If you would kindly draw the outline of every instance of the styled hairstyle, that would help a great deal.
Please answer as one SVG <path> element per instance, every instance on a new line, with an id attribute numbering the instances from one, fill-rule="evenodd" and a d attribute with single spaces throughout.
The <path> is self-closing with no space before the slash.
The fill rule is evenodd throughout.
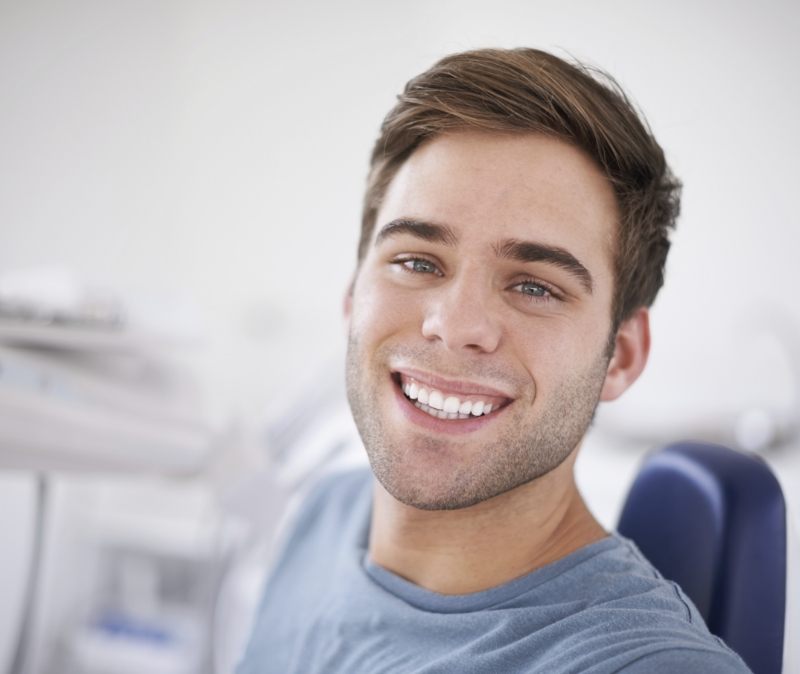
<path id="1" fill-rule="evenodd" d="M 381 203 L 388 187 L 400 167 L 423 142 L 448 131 L 466 129 L 500 132 L 539 133 L 562 140 L 586 152 L 604 173 L 615 192 L 619 214 L 614 259 L 615 286 L 612 313 L 614 330 L 639 307 L 651 305 L 663 283 L 665 262 L 670 245 L 669 230 L 674 227 L 679 210 L 681 185 L 668 168 L 663 151 L 618 84 L 608 75 L 578 63 L 571 63 L 536 49 L 482 49 L 447 56 L 425 72 L 409 81 L 393 109 L 385 118 L 372 153 L 363 211 L 358 257 L 360 264 L 368 249 Z"/>

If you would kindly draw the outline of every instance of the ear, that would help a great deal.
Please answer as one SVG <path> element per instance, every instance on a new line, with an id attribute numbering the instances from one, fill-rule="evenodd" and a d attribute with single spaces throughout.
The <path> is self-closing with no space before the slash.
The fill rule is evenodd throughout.
<path id="1" fill-rule="evenodd" d="M 601 401 L 607 401 L 614 400 L 624 393 L 638 378 L 644 369 L 648 358 L 650 347 L 649 312 L 647 308 L 642 307 L 620 325 L 615 337 L 613 353 L 608 365 L 606 377 L 601 393 Z"/>

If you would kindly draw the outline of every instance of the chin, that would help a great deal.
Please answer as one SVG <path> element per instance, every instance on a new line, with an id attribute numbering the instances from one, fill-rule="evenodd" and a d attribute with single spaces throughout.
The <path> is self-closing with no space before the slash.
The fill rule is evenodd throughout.
<path id="1" fill-rule="evenodd" d="M 443 472 L 431 469 L 420 470 L 418 466 L 405 470 L 402 465 L 388 465 L 387 461 L 375 460 L 370 456 L 374 475 L 386 492 L 401 504 L 421 510 L 432 511 L 457 510 L 471 507 L 513 490 L 536 479 L 537 475 L 527 475 L 523 477 L 519 472 L 515 477 L 481 474 L 481 471 L 464 467 Z"/>

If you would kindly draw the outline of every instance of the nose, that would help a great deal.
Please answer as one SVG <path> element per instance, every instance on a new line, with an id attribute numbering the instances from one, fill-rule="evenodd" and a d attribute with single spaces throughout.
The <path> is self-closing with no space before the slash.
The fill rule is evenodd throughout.
<path id="1" fill-rule="evenodd" d="M 449 350 L 456 351 L 463 349 L 475 352 L 493 353 L 500 344 L 502 333 L 502 326 L 493 309 L 491 291 L 481 283 L 455 279 L 430 298 L 425 310 L 422 328 L 422 333 L 425 338 L 431 340 L 440 340 Z"/>

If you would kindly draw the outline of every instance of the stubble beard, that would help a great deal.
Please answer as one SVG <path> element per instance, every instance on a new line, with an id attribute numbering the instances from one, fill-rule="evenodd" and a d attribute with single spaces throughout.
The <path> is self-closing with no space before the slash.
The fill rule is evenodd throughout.
<path id="1" fill-rule="evenodd" d="M 399 502 L 424 510 L 454 510 L 471 506 L 519 487 L 547 474 L 562 464 L 579 444 L 591 422 L 598 403 L 608 361 L 608 354 L 604 351 L 584 370 L 570 375 L 551 393 L 549 403 L 531 416 L 529 401 L 517 400 L 502 413 L 508 417 L 498 427 L 498 434 L 480 447 L 478 455 L 458 455 L 451 446 L 459 440 L 440 439 L 421 430 L 400 437 L 390 432 L 382 417 L 380 406 L 388 373 L 385 368 L 389 353 L 378 351 L 371 363 L 361 351 L 358 340 L 351 334 L 348 341 L 346 374 L 348 400 L 374 474 L 383 487 Z M 419 455 L 452 457 L 445 469 L 430 470 L 416 459 Z M 429 355 L 402 348 L 402 358 L 433 370 Z M 398 348 L 390 353 L 398 356 Z"/>

